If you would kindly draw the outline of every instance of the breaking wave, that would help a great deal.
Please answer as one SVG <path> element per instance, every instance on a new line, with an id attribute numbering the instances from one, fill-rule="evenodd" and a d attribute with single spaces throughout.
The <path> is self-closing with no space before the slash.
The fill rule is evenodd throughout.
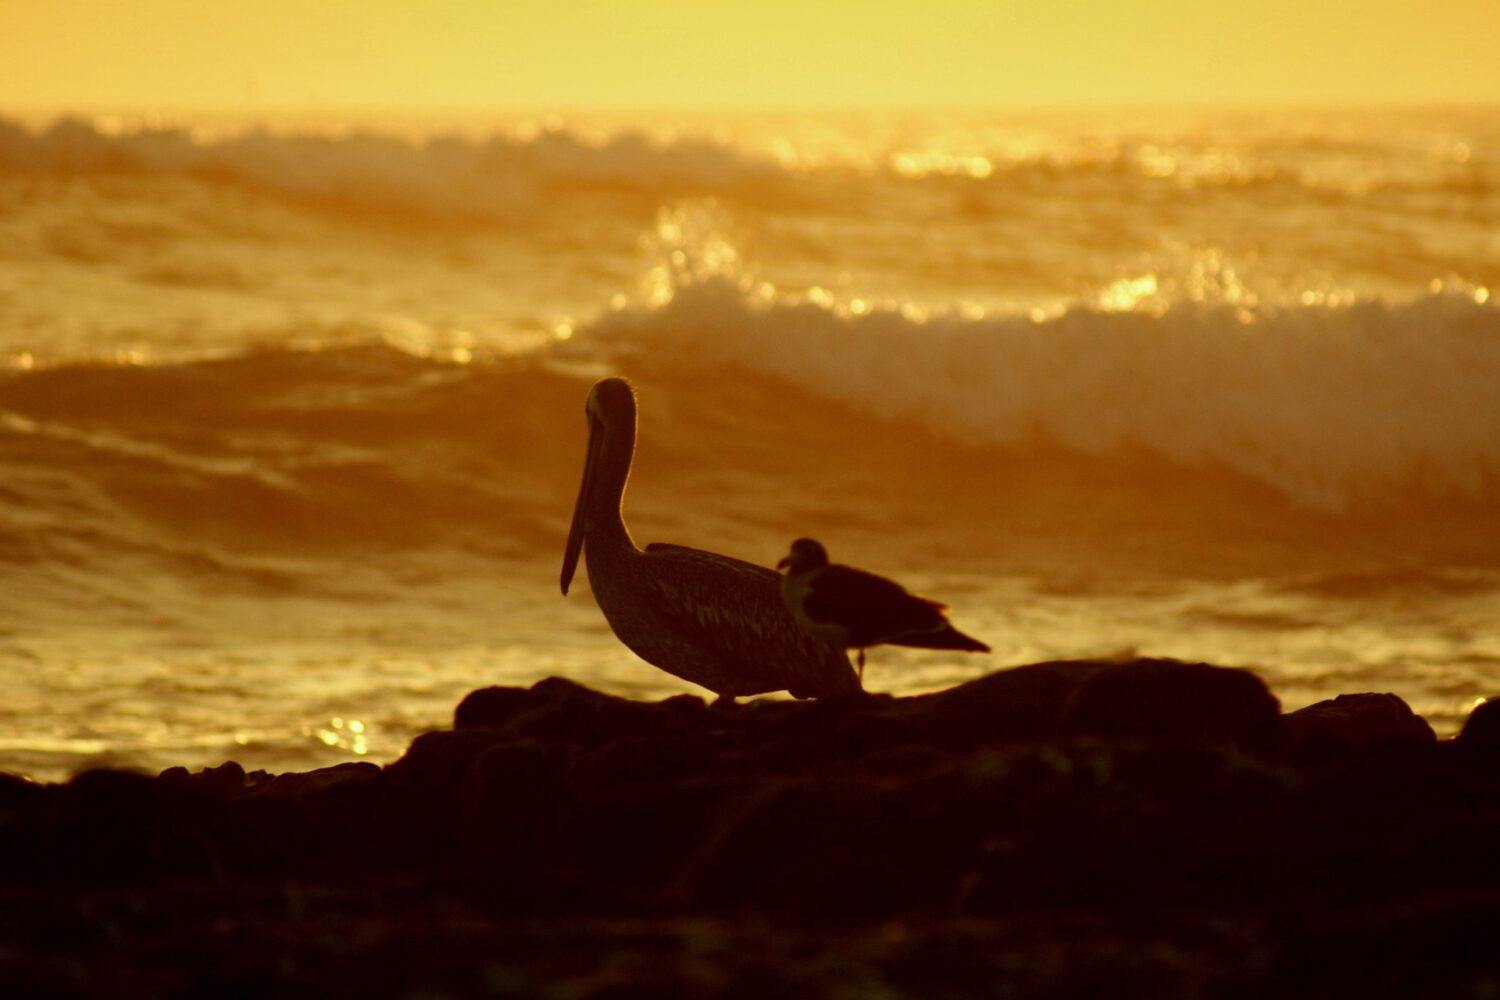
<path id="1" fill-rule="evenodd" d="M 357 210 L 505 223 L 527 220 L 559 193 L 607 192 L 663 200 L 692 195 L 724 196 L 754 203 L 864 206 L 889 194 L 888 183 L 956 187 L 961 213 L 1022 211 L 1005 200 L 1060 196 L 1085 202 L 1152 200 L 1164 189 L 1241 191 L 1254 202 L 1270 190 L 1335 202 L 1381 194 L 1489 196 L 1500 181 L 1500 166 L 1463 151 L 1460 162 L 1442 160 L 1396 169 L 1387 163 L 1389 151 L 1374 145 L 1346 149 L 1340 169 L 1311 168 L 1306 161 L 1324 145 L 1316 134 L 1302 136 L 1286 148 L 1236 151 L 1218 147 L 1210 133 L 1164 144 L 1129 137 L 1088 134 L 1058 140 L 1045 151 L 1009 141 L 1005 130 L 978 133 L 963 152 L 894 140 L 851 156 L 803 149 L 783 138 L 739 144 L 705 130 L 673 132 L 668 138 L 630 127 L 601 133 L 560 125 L 471 133 L 434 133 L 419 137 L 386 129 L 271 131 L 263 127 L 213 130 L 201 125 L 120 127 L 105 120 L 66 117 L 38 129 L 0 118 L 0 171 L 189 177 L 238 184 L 286 197 Z M 1002 198 L 990 206 L 985 194 Z"/>
<path id="2" fill-rule="evenodd" d="M 1074 308 L 1052 318 L 915 316 L 896 308 L 860 312 L 778 296 L 723 276 L 679 284 L 666 304 L 617 310 L 581 332 L 585 341 L 620 354 L 669 358 L 696 367 L 736 366 L 781 378 L 884 418 L 909 421 L 963 442 L 1011 448 L 1050 444 L 1096 457 L 1147 452 L 1187 466 L 1225 469 L 1270 486 L 1313 508 L 1338 510 L 1410 495 L 1494 504 L 1500 497 L 1500 310 L 1461 293 L 1436 294 L 1401 304 L 1371 300 L 1338 306 L 1295 306 L 1251 312 L 1228 305 L 1175 304 L 1157 314 Z"/>
<path id="3" fill-rule="evenodd" d="M 741 153 L 726 143 L 692 136 L 665 143 L 638 131 L 625 131 L 597 141 L 561 128 L 528 135 L 497 133 L 479 139 L 453 135 L 417 140 L 371 130 L 342 135 L 306 133 L 281 134 L 259 129 L 213 138 L 191 128 L 158 128 L 112 134 L 78 118 L 64 118 L 37 132 L 0 119 L 0 169 L 54 173 L 106 172 L 190 177 L 238 183 L 275 194 L 361 209 L 506 222 L 525 219 L 559 189 L 634 192 L 656 198 L 700 192 L 747 191 L 782 181 L 786 173 L 775 162 Z"/>

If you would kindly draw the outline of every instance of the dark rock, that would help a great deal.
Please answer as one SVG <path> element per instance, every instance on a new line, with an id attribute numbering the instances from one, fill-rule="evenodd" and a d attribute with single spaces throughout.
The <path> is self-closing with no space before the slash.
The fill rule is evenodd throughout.
<path id="1" fill-rule="evenodd" d="M 493 878 L 508 876 L 529 877 L 536 865 L 553 860 L 564 845 L 573 804 L 572 792 L 566 771 L 546 747 L 535 743 L 515 742 L 492 745 L 477 754 L 467 769 L 448 807 L 451 811 L 455 840 L 466 868 Z"/>
<path id="2" fill-rule="evenodd" d="M 806 702 L 772 700 L 756 701 L 730 709 L 721 709 L 730 741 L 750 763 L 784 772 L 825 765 L 831 761 L 846 760 L 868 749 L 868 736 L 859 732 L 860 722 L 877 729 L 877 735 L 892 723 L 885 713 L 894 699 L 887 696 L 854 692 Z"/>
<path id="3" fill-rule="evenodd" d="M 718 723 L 718 718 L 708 704 L 702 698 L 688 694 L 680 694 L 665 699 L 660 705 L 688 724 L 700 728 L 710 727 Z"/>
<path id="4" fill-rule="evenodd" d="M 474 761 L 488 749 L 514 742 L 514 738 L 500 729 L 480 728 L 425 733 L 414 739 L 403 756 L 386 768 L 383 823 L 398 852 L 413 863 L 444 865 L 456 859 L 457 847 L 453 805 Z"/>
<path id="5" fill-rule="evenodd" d="M 892 713 L 910 723 L 912 735 L 953 750 L 967 750 L 1002 742 L 1041 738 L 1054 732 L 1065 709 L 1081 685 L 1102 670 L 1112 669 L 1114 665 L 1092 661 L 1054 661 L 1000 670 L 947 690 L 897 701 Z"/>
<path id="6" fill-rule="evenodd" d="M 399 759 L 387 766 L 386 771 L 390 793 L 397 798 L 439 798 L 451 795 L 459 785 L 475 757 L 491 746 L 508 742 L 515 738 L 502 731 L 485 728 L 427 732 L 416 737 Z"/>
<path id="7" fill-rule="evenodd" d="M 526 688 L 494 686 L 473 690 L 461 700 L 454 712 L 454 729 L 487 727 L 505 727 L 516 713 L 527 708 L 530 693 Z"/>
<path id="8" fill-rule="evenodd" d="M 896 872 L 889 870 L 892 858 L 901 857 L 905 866 L 921 866 L 933 856 L 922 850 L 924 837 L 909 838 L 921 818 L 893 808 L 891 792 L 872 779 L 823 774 L 759 782 L 724 803 L 686 857 L 672 885 L 677 899 L 698 907 L 737 907 L 749 904 L 785 908 L 801 913 L 869 911 L 872 897 L 884 908 L 924 901 L 891 898 Z M 900 842 L 911 850 L 885 852 Z"/>
<path id="9" fill-rule="evenodd" d="M 46 828 L 49 801 L 56 795 L 55 789 L 37 784 L 16 774 L 0 773 L 0 879 L 29 879 L 44 869 L 51 845 L 51 831 Z"/>
<path id="10" fill-rule="evenodd" d="M 1079 684 L 1106 665 L 1093 662 L 1059 661 L 997 671 L 945 691 L 910 697 L 856 693 L 802 703 L 779 701 L 754 702 L 741 707 L 738 722 L 748 729 L 741 737 L 756 762 L 785 769 L 878 755 L 889 760 L 893 749 L 923 747 L 957 754 L 988 746 L 1042 738 L 1055 730 L 1060 712 Z"/>
<path id="11" fill-rule="evenodd" d="M 234 824 L 228 852 L 236 868 L 259 874 L 346 876 L 352 872 L 366 871 L 382 853 L 387 827 L 381 823 L 386 777 L 382 768 L 369 762 L 349 762 L 304 773 L 286 773 L 250 784 L 228 806 Z"/>
<path id="12" fill-rule="evenodd" d="M 1284 826 L 1291 790 L 1277 769 L 1224 743 L 1112 742 L 1080 740 L 1059 744 L 1020 745 L 976 755 L 950 777 L 939 800 L 946 827 L 970 830 L 973 848 L 948 844 L 947 853 L 966 858 L 971 870 L 964 896 L 966 908 L 991 912 L 1028 906 L 1125 904 L 1148 895 L 1154 900 L 1182 902 L 1262 891 L 1267 868 L 1277 864 L 1269 833 Z"/>
<path id="13" fill-rule="evenodd" d="M 43 786 L 21 776 L 0 772 L 0 816 L 15 811 L 23 810 L 38 803 L 47 794 Z"/>
<path id="14" fill-rule="evenodd" d="M 1167 661 L 1041 664 L 999 672 L 936 695 L 708 704 L 691 696 L 638 704 L 559 680 L 474 693 L 459 708 L 455 730 L 423 734 L 388 768 L 355 762 L 297 775 L 246 774 L 235 764 L 156 777 L 100 771 L 46 787 L 0 775 L 0 996 L 208 995 L 263 990 L 312 995 L 995 995 L 1300 996 L 1379 995 L 1384 981 L 1485 995 L 1500 892 L 1500 774 L 1500 712 L 1476 710 L 1459 739 L 1438 744 L 1401 703 L 1379 694 L 1337 699 L 1282 719 L 1266 689 L 1246 672 Z M 1289 726 L 1303 749 L 1329 732 L 1350 749 L 1325 758 L 1274 754 Z M 1378 932 L 1379 960 L 1368 958 L 1369 928 Z"/>
<path id="15" fill-rule="evenodd" d="M 588 891 L 597 899 L 612 901 L 613 905 L 658 907 L 668 902 L 681 903 L 679 875 L 684 865 L 714 842 L 727 817 L 738 816 L 767 779 L 741 773 L 719 773 L 707 778 L 599 791 L 581 801 L 569 842 L 574 859 L 588 874 Z"/>
<path id="16" fill-rule="evenodd" d="M 1430 745 L 1436 742 L 1435 732 L 1426 720 L 1415 714 L 1400 697 L 1389 693 L 1342 694 L 1286 714 L 1284 718 L 1294 752 L 1305 757 L 1315 757 L 1353 750 L 1362 750 L 1378 745 Z"/>
<path id="17" fill-rule="evenodd" d="M 166 769 L 159 776 L 162 780 L 189 783 L 224 796 L 232 795 L 245 789 L 249 778 L 241 765 L 235 761 L 228 761 L 216 767 L 204 768 L 195 773 L 190 773 L 186 768 L 178 766 Z M 256 774 L 263 775 L 263 771 Z"/>
<path id="18" fill-rule="evenodd" d="M 58 790 L 52 805 L 52 828 L 47 846 L 53 858 L 54 874 L 69 878 L 113 879 L 152 875 L 203 873 L 216 867 L 224 817 L 215 797 L 202 789 L 126 771 L 97 770 L 81 772 Z"/>
<path id="19" fill-rule="evenodd" d="M 1147 741 L 1224 743 L 1263 757 L 1274 757 L 1284 750 L 1286 732 L 1277 700 L 1258 677 L 1246 670 L 1170 660 L 1143 659 L 1104 666 L 1081 681 L 1060 715 L 1059 728 L 1064 735 Z"/>
<path id="20" fill-rule="evenodd" d="M 361 783 L 378 782 L 384 778 L 384 771 L 379 765 L 366 761 L 353 761 L 299 773 L 284 773 L 253 789 L 253 794 L 271 798 L 306 798 L 349 792 Z"/>
<path id="21" fill-rule="evenodd" d="M 1483 766 L 1500 770 L 1500 699 L 1492 698 L 1481 703 L 1472 710 L 1456 740 L 1458 746 L 1467 759 Z"/>
<path id="22" fill-rule="evenodd" d="M 707 722 L 708 715 L 675 698 L 663 703 L 647 703 L 614 697 L 562 678 L 553 677 L 542 680 L 528 689 L 495 687 L 473 692 L 462 701 L 455 712 L 455 729 L 502 728 L 522 736 L 595 746 L 623 738 L 644 737 L 687 724 Z"/>
<path id="23" fill-rule="evenodd" d="M 624 740 L 601 746 L 581 755 L 575 769 L 581 782 L 590 788 L 603 790 L 685 780 L 711 771 L 721 766 L 722 758 L 716 741 L 695 732 L 679 736 L 665 735 Z"/>

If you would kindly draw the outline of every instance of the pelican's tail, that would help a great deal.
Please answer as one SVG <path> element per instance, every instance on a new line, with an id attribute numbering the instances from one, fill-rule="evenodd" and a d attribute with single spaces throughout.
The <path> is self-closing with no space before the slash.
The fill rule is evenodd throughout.
<path id="1" fill-rule="evenodd" d="M 885 644 L 921 648 L 948 649 L 978 652 L 990 652 L 990 646 L 957 630 L 950 624 L 945 621 L 940 629 L 908 633 L 894 638 L 882 640 Z"/>

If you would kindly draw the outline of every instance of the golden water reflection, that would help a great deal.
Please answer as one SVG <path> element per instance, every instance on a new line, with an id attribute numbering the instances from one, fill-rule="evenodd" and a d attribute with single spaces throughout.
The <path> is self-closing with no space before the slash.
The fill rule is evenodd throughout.
<path id="1" fill-rule="evenodd" d="M 332 717 L 326 726 L 316 728 L 310 727 L 304 728 L 304 735 L 312 736 L 328 747 L 343 749 L 357 755 L 366 755 L 369 751 L 366 725 L 362 720 Z"/>

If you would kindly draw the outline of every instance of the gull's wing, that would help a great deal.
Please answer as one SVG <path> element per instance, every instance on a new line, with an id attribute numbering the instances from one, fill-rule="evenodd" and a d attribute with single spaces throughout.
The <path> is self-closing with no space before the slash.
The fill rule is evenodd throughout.
<path id="1" fill-rule="evenodd" d="M 943 613 L 947 609 L 941 603 L 910 593 L 893 581 L 858 569 L 836 564 L 817 570 L 808 581 L 808 589 L 803 608 L 808 618 L 816 622 L 828 622 L 840 624 L 848 631 L 850 646 L 865 646 L 916 633 L 939 630 L 947 625 Z"/>

